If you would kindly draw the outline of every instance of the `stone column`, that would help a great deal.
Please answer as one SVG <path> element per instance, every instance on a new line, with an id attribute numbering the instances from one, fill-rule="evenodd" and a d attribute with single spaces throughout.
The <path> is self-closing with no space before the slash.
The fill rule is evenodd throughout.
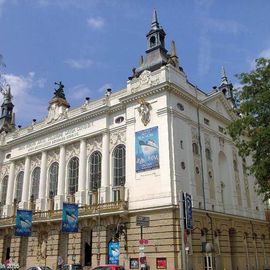
<path id="1" fill-rule="evenodd" d="M 25 161 L 24 172 L 23 183 L 22 196 L 22 200 L 19 204 L 19 207 L 23 209 L 27 209 L 29 205 L 29 199 L 30 201 L 29 194 L 30 176 L 30 157 L 28 156 L 26 156 Z"/>
<path id="2" fill-rule="evenodd" d="M 60 147 L 59 164 L 58 183 L 57 190 L 57 194 L 55 197 L 55 202 L 54 206 L 56 210 L 61 209 L 62 209 L 62 207 L 65 195 L 65 179 L 66 161 L 65 163 L 66 150 L 64 145 L 63 145 L 61 146 Z"/>
<path id="3" fill-rule="evenodd" d="M 14 180 L 15 174 L 15 164 L 13 160 L 10 164 L 9 173 L 8 183 L 7 192 L 6 204 L 3 209 L 3 215 L 6 216 L 11 216 L 13 212 L 12 210 L 13 196 L 14 186 L 15 178 Z"/>
<path id="4" fill-rule="evenodd" d="M 109 191 L 110 175 L 110 169 L 109 150 L 109 134 L 108 132 L 104 132 L 103 134 L 102 141 L 102 162 L 101 169 L 102 173 L 101 178 L 101 190 L 100 195 L 104 202 L 108 202 L 109 201 L 109 197 L 110 189 Z"/>
<path id="5" fill-rule="evenodd" d="M 45 152 L 42 152 L 41 160 L 41 164 L 40 181 L 38 198 L 36 201 L 36 209 L 38 210 L 45 211 L 46 209 L 46 183 L 47 161 L 47 152 L 43 151 Z"/>
<path id="6" fill-rule="evenodd" d="M 86 140 L 82 139 L 80 142 L 80 146 L 79 165 L 78 190 L 75 195 L 75 202 L 81 204 L 85 204 L 86 200 L 86 163 L 87 159 L 86 150 Z"/>

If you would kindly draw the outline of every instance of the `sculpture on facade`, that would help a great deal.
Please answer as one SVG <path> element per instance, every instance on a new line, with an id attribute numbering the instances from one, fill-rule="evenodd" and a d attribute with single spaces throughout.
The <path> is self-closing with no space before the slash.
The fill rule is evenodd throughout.
<path id="1" fill-rule="evenodd" d="M 140 105 L 138 109 L 138 111 L 141 117 L 141 120 L 145 127 L 150 121 L 150 113 L 151 107 L 150 103 L 146 102 L 142 97 L 140 100 L 139 98 L 139 103 Z"/>

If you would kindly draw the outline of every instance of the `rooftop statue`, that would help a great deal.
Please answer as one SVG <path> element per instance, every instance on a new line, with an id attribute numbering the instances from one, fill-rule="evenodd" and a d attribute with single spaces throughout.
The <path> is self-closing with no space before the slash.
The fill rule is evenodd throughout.
<path id="1" fill-rule="evenodd" d="M 64 86 L 60 80 L 59 83 L 55 82 L 56 83 L 54 84 L 59 86 L 58 89 L 55 89 L 54 96 L 57 98 L 67 99 L 65 97 L 64 90 Z"/>

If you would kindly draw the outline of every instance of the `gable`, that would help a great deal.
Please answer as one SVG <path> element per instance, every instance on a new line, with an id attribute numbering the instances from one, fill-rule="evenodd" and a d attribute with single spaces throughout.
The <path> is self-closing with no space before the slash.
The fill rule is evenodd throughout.
<path id="1" fill-rule="evenodd" d="M 202 104 L 214 111 L 217 114 L 222 116 L 231 121 L 235 120 L 235 116 L 236 117 L 233 111 L 231 110 L 233 109 L 231 103 L 224 97 L 223 93 L 219 92 L 207 97 L 203 102 L 202 100 Z"/>

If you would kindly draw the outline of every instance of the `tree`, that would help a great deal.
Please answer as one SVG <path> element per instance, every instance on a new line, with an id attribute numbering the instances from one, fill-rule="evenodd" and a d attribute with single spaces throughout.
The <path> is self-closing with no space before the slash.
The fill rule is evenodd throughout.
<path id="1" fill-rule="evenodd" d="M 239 105 L 237 109 L 238 119 L 231 123 L 228 128 L 229 133 L 235 142 L 241 157 L 251 156 L 252 160 L 252 163 L 249 168 L 250 172 L 256 177 L 256 189 L 258 193 L 262 195 L 265 201 L 270 198 L 270 59 L 260 58 L 256 60 L 256 68 L 248 73 L 242 73 L 237 76 L 241 83 L 242 87 L 238 93 Z"/>

